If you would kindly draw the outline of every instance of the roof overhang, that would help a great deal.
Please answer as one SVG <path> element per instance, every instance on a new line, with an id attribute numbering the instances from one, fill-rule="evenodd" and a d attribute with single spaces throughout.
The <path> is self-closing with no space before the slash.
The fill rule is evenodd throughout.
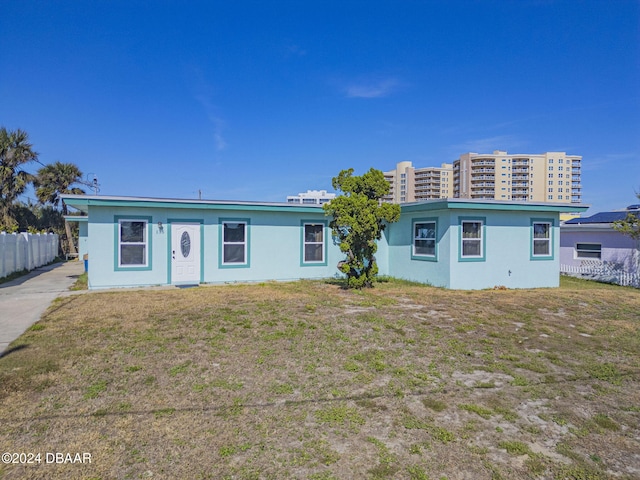
<path id="1" fill-rule="evenodd" d="M 549 203 L 535 202 L 513 202 L 494 200 L 478 200 L 454 198 L 447 199 L 429 200 L 420 202 L 401 204 L 401 212 L 407 212 L 441 210 L 484 210 L 517 211 L 554 212 L 562 213 L 571 212 L 585 212 L 590 205 L 578 204 Z"/>
<path id="2" fill-rule="evenodd" d="M 612 224 L 608 223 L 594 224 L 560 224 L 561 231 L 566 232 L 573 232 L 571 231 L 580 232 L 585 232 L 592 231 L 603 232 L 608 231 L 615 232 L 617 231 L 612 228 Z"/>
<path id="3" fill-rule="evenodd" d="M 88 216 L 86 215 L 64 215 L 63 218 L 68 222 L 77 222 L 79 223 L 88 222 Z"/>
<path id="4" fill-rule="evenodd" d="M 155 208 L 188 209 L 200 209 L 270 211 L 312 213 L 324 213 L 321 205 L 305 205 L 280 202 L 227 201 L 221 200 L 200 200 L 142 197 L 110 196 L 75 195 L 62 195 L 61 197 L 66 204 L 85 212 L 92 206 L 103 207 L 132 207 Z"/>

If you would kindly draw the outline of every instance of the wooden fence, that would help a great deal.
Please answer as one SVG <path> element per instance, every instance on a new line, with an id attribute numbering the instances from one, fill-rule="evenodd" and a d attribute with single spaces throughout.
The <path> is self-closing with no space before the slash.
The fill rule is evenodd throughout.
<path id="1" fill-rule="evenodd" d="M 0 232 L 0 278 L 7 276 L 16 271 L 31 270 L 51 262 L 56 258 L 58 251 L 59 238 L 57 234 L 41 234 L 19 233 L 8 234 L 4 232 Z"/>

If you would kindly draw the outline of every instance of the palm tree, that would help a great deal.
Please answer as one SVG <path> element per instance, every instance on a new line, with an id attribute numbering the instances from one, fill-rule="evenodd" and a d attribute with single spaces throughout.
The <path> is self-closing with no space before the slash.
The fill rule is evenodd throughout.
<path id="1" fill-rule="evenodd" d="M 68 211 L 66 205 L 60 196 L 64 194 L 81 194 L 85 193 L 82 189 L 72 186 L 78 183 L 82 183 L 82 173 L 75 164 L 56 161 L 55 163 L 47 165 L 38 170 L 37 175 L 34 180 L 34 185 L 38 199 L 42 204 L 49 203 L 57 208 L 61 207 L 63 215 L 67 215 Z M 71 229 L 69 224 L 65 221 L 65 229 L 68 243 L 69 253 L 76 253 L 75 245 L 72 240 Z"/>
<path id="2" fill-rule="evenodd" d="M 13 227 L 16 222 L 12 211 L 15 201 L 25 190 L 29 183 L 33 182 L 34 176 L 23 170 L 21 166 L 38 159 L 38 154 L 34 151 L 28 140 L 28 134 L 21 130 L 9 131 L 4 127 L 0 127 L 0 225 L 4 224 L 5 227 Z"/>

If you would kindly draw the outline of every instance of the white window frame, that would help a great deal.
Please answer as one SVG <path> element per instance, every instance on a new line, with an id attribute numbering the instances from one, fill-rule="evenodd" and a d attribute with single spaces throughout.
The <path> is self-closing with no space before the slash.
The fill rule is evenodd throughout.
<path id="1" fill-rule="evenodd" d="M 531 254 L 532 258 L 547 258 L 551 257 L 553 253 L 552 249 L 553 247 L 552 243 L 553 225 L 553 221 L 541 220 L 532 220 L 532 224 L 531 237 L 532 241 L 531 246 Z M 536 237 L 536 225 L 546 225 L 546 237 Z M 536 253 L 536 244 L 546 244 L 547 248 L 545 253 Z"/>
<path id="2" fill-rule="evenodd" d="M 149 241 L 148 230 L 149 220 L 145 218 L 118 218 L 117 241 L 117 268 L 127 269 L 132 268 L 145 268 L 149 266 L 149 252 L 150 246 Z M 143 240 L 134 242 L 122 240 L 122 228 L 124 223 L 143 223 Z M 144 263 L 122 263 L 122 247 L 126 246 L 144 246 Z"/>
<path id="3" fill-rule="evenodd" d="M 602 260 L 602 244 L 594 242 L 576 242 L 574 249 L 574 259 L 581 260 Z M 580 253 L 598 253 L 598 257 L 590 256 L 581 256 Z M 595 246 L 599 247 L 599 250 L 593 249 L 586 249 L 583 247 L 588 245 L 591 246 Z M 580 245 L 584 248 L 579 248 Z"/>
<path id="4" fill-rule="evenodd" d="M 427 219 L 415 219 L 412 223 L 412 258 L 419 260 L 437 260 L 437 218 L 429 218 Z M 433 241 L 433 254 L 418 253 L 416 250 L 416 243 L 419 241 Z M 432 228 L 426 227 L 433 232 L 433 236 L 423 237 L 416 236 L 416 231 L 419 225 L 432 225 Z"/>
<path id="5" fill-rule="evenodd" d="M 221 266 L 244 266 L 248 265 L 248 221 L 244 220 L 235 220 L 225 219 L 221 221 Z M 243 241 L 239 242 L 225 241 L 225 227 L 232 224 L 243 225 L 243 230 L 244 236 Z M 243 245 L 243 262 L 225 261 L 225 246 L 234 246 L 236 245 Z"/>
<path id="6" fill-rule="evenodd" d="M 473 260 L 480 261 L 485 260 L 485 237 L 484 239 L 485 231 L 485 219 L 477 218 L 466 218 L 460 220 L 460 260 Z M 464 228 L 465 224 L 479 224 L 479 232 L 480 236 L 477 238 L 469 237 L 465 237 Z M 467 254 L 464 253 L 464 246 L 469 243 L 479 243 L 479 254 L 475 255 Z"/>
<path id="7" fill-rule="evenodd" d="M 302 241 L 303 239 L 302 250 L 302 263 L 306 265 L 315 265 L 326 264 L 326 256 L 325 249 L 326 251 L 325 234 L 326 224 L 321 222 L 303 222 Z M 311 227 L 312 226 L 318 226 L 322 227 L 321 234 L 321 241 L 307 241 L 306 231 L 307 227 Z M 319 260 L 308 260 L 306 252 L 307 251 L 306 247 L 310 245 L 320 245 L 321 247 L 322 258 Z"/>

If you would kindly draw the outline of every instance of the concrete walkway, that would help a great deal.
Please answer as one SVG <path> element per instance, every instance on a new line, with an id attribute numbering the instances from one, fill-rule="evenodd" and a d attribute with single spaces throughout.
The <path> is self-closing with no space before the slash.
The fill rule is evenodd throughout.
<path id="1" fill-rule="evenodd" d="M 0 357 L 5 349 L 34 323 L 39 320 L 41 316 L 55 298 L 69 292 L 69 288 L 80 274 L 84 272 L 83 262 L 65 262 L 38 268 L 25 275 L 6 283 L 0 284 Z"/>

